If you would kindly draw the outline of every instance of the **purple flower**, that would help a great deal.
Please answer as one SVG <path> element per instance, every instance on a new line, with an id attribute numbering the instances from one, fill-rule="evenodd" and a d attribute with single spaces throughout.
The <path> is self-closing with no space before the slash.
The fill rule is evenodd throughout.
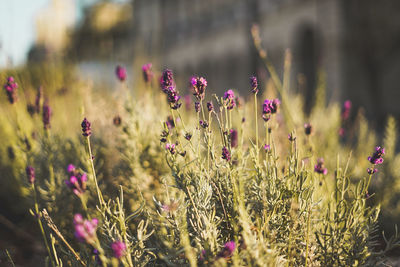
<path id="1" fill-rule="evenodd" d="M 52 111 L 48 103 L 44 103 L 43 108 L 43 112 L 42 116 L 43 126 L 45 130 L 50 129 L 51 127 L 50 121 L 52 113 Z"/>
<path id="2" fill-rule="evenodd" d="M 288 135 L 288 139 L 291 143 L 292 142 L 296 140 L 296 137 L 291 133 L 289 134 Z"/>
<path id="3" fill-rule="evenodd" d="M 67 169 L 70 175 L 69 179 L 65 180 L 65 184 L 71 189 L 72 189 L 73 193 L 79 197 L 85 193 L 86 189 L 87 177 L 86 173 L 81 174 L 76 170 L 74 165 L 70 164 Z"/>
<path id="4" fill-rule="evenodd" d="M 232 109 L 236 106 L 235 97 L 233 90 L 230 89 L 224 93 L 224 97 L 223 97 L 225 105 L 226 105 L 227 109 Z"/>
<path id="5" fill-rule="evenodd" d="M 113 251 L 114 257 L 119 259 L 120 258 L 125 254 L 126 250 L 126 244 L 124 242 L 120 241 L 116 241 L 111 244 L 111 247 Z"/>
<path id="6" fill-rule="evenodd" d="M 151 63 L 147 63 L 142 66 L 142 70 L 144 81 L 147 83 L 151 82 L 153 75 L 152 69 L 152 65 Z"/>
<path id="7" fill-rule="evenodd" d="M 168 150 L 171 154 L 175 154 L 176 150 L 175 149 L 176 145 L 174 144 L 167 143 L 165 147 L 167 151 Z"/>
<path id="8" fill-rule="evenodd" d="M 310 135 L 312 132 L 312 125 L 310 123 L 306 123 L 305 125 L 304 123 L 304 127 L 305 133 L 306 135 Z"/>
<path id="9" fill-rule="evenodd" d="M 200 100 L 204 99 L 205 91 L 205 90 L 207 86 L 207 82 L 205 78 L 201 77 L 192 77 L 190 82 L 192 86 L 194 92 L 193 95 L 199 100 Z"/>
<path id="10" fill-rule="evenodd" d="M 368 157 L 368 161 L 373 164 L 376 165 L 378 165 L 384 162 L 383 161 L 382 155 L 386 154 L 384 148 L 382 148 L 378 146 L 374 149 L 376 150 L 373 155 Z"/>
<path id="11" fill-rule="evenodd" d="M 226 159 L 224 160 L 229 161 L 231 160 L 231 156 L 229 150 L 228 151 L 227 147 L 224 146 L 222 149 L 222 159 Z"/>
<path id="12" fill-rule="evenodd" d="M 324 160 L 323 158 L 319 158 L 317 161 L 317 163 L 314 168 L 314 171 L 320 174 L 326 175 L 328 171 L 327 168 L 324 167 Z"/>
<path id="13" fill-rule="evenodd" d="M 195 112 L 198 113 L 200 112 L 200 103 L 199 102 L 195 102 Z"/>
<path id="14" fill-rule="evenodd" d="M 264 147 L 263 147 L 266 152 L 270 151 L 271 149 L 270 145 L 266 144 L 265 143 Z"/>
<path id="15" fill-rule="evenodd" d="M 166 89 L 167 99 L 170 104 L 171 108 L 174 109 L 178 109 L 181 105 L 182 104 L 177 102 L 180 100 L 181 96 L 178 95 L 180 94 L 176 91 L 175 87 L 171 86 Z"/>
<path id="16" fill-rule="evenodd" d="M 185 137 L 186 140 L 190 141 L 192 137 L 192 134 L 188 133 L 186 133 L 184 137 Z"/>
<path id="17" fill-rule="evenodd" d="M 118 65 L 115 70 L 115 73 L 117 77 L 121 82 L 125 81 L 127 76 L 126 69 L 123 67 L 119 65 Z"/>
<path id="18" fill-rule="evenodd" d="M 207 108 L 209 112 L 212 112 L 214 109 L 213 103 L 210 101 L 211 102 L 207 102 Z"/>
<path id="19" fill-rule="evenodd" d="M 379 171 L 375 168 L 367 168 L 367 173 L 371 175 Z"/>
<path id="20" fill-rule="evenodd" d="M 256 77 L 255 76 L 251 76 L 250 79 L 250 83 L 252 90 L 251 90 L 253 94 L 257 94 L 258 92 L 258 82 Z"/>
<path id="21" fill-rule="evenodd" d="M 279 99 L 276 99 L 272 100 L 266 99 L 263 104 L 262 107 L 262 116 L 264 120 L 264 121 L 268 121 L 270 119 L 270 115 L 276 113 L 280 104 L 280 103 Z"/>
<path id="22" fill-rule="evenodd" d="M 171 70 L 167 69 L 165 69 L 162 74 L 160 81 L 162 91 L 165 93 L 167 93 L 167 89 L 171 87 L 175 88 L 175 84 L 173 78 L 173 74 Z"/>
<path id="23" fill-rule="evenodd" d="M 206 128 L 208 127 L 208 122 L 206 121 L 200 120 L 199 123 L 201 127 L 205 129 Z"/>
<path id="24" fill-rule="evenodd" d="M 233 129 L 231 129 L 230 132 L 229 136 L 230 138 L 231 147 L 237 147 L 238 143 L 238 134 L 237 130 Z"/>
<path id="25" fill-rule="evenodd" d="M 29 183 L 32 184 L 35 182 L 35 171 L 33 167 L 31 166 L 27 166 L 26 168 L 26 172 L 28 180 Z"/>
<path id="26" fill-rule="evenodd" d="M 76 168 L 73 164 L 69 164 L 67 168 L 68 173 L 70 173 L 70 174 L 75 172 Z"/>
<path id="27" fill-rule="evenodd" d="M 217 258 L 227 258 L 231 257 L 233 253 L 236 248 L 236 245 L 234 241 L 230 241 L 226 243 L 225 243 L 224 247 L 221 252 L 218 253 Z"/>
<path id="28" fill-rule="evenodd" d="M 174 128 L 175 127 L 175 123 L 173 118 L 170 114 L 167 118 L 166 122 L 165 123 L 168 129 L 170 130 Z M 176 120 L 178 123 L 179 118 L 177 118 Z"/>
<path id="29" fill-rule="evenodd" d="M 86 137 L 87 137 L 91 136 L 92 132 L 91 134 L 91 124 L 85 117 L 81 124 L 82 130 L 82 135 Z"/>
<path id="30" fill-rule="evenodd" d="M 98 221 L 95 217 L 91 220 L 83 219 L 82 215 L 80 214 L 75 214 L 74 219 L 75 237 L 81 242 L 85 242 L 89 244 L 94 244 L 97 239 L 96 231 L 97 229 Z"/>
<path id="31" fill-rule="evenodd" d="M 16 102 L 18 100 L 17 93 L 18 84 L 17 84 L 12 76 L 11 76 L 7 78 L 7 82 L 4 84 L 4 88 L 6 92 L 9 102 L 12 104 Z"/>
<path id="32" fill-rule="evenodd" d="M 350 100 L 346 100 L 343 105 L 342 110 L 341 116 L 343 121 L 345 121 L 349 118 L 352 105 L 352 102 Z"/>

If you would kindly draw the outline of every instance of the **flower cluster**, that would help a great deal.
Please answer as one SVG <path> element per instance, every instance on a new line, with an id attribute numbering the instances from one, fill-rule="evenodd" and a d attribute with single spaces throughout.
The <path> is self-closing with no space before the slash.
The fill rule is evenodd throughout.
<path id="1" fill-rule="evenodd" d="M 151 82 L 153 75 L 152 69 L 152 65 L 151 63 L 147 63 L 142 66 L 142 68 L 143 78 L 146 83 L 147 83 Z"/>
<path id="2" fill-rule="evenodd" d="M 116 241 L 111 244 L 111 247 L 113 251 L 114 257 L 119 259 L 120 258 L 125 255 L 126 249 L 126 244 L 124 242 L 120 241 Z"/>
<path id="3" fill-rule="evenodd" d="M 91 124 L 85 117 L 81 124 L 82 130 L 82 135 L 86 137 L 92 136 L 91 135 Z"/>
<path id="4" fill-rule="evenodd" d="M 166 150 L 168 150 L 172 155 L 175 154 L 176 150 L 176 148 L 175 150 L 176 146 L 175 144 L 167 143 L 165 146 Z"/>
<path id="5" fill-rule="evenodd" d="M 368 159 L 369 162 L 375 165 L 378 165 L 384 162 L 383 161 L 382 155 L 386 154 L 385 153 L 385 149 L 379 146 L 375 148 L 375 151 L 372 156 L 369 156 Z"/>
<path id="6" fill-rule="evenodd" d="M 160 82 L 162 91 L 166 94 L 167 94 L 167 99 L 172 109 L 177 109 L 181 106 L 181 102 L 180 104 L 179 101 L 181 97 L 176 89 L 175 83 L 174 83 L 172 71 L 168 69 L 165 69 L 162 75 Z"/>
<path id="7" fill-rule="evenodd" d="M 69 164 L 67 168 L 67 170 L 70 176 L 68 180 L 65 180 L 65 184 L 71 189 L 72 189 L 73 193 L 79 197 L 83 195 L 86 190 L 87 177 L 86 173 L 80 174 L 73 164 Z"/>
<path id="8" fill-rule="evenodd" d="M 309 123 L 305 123 L 304 126 L 304 130 L 306 135 L 311 135 L 312 131 L 312 125 Z"/>
<path id="9" fill-rule="evenodd" d="M 324 163 L 324 159 L 323 158 L 319 158 L 317 161 L 317 163 L 314 167 L 314 171 L 320 174 L 326 175 L 328 171 L 326 167 L 325 169 Z"/>
<path id="10" fill-rule="evenodd" d="M 229 89 L 229 90 L 225 92 L 223 97 L 224 103 L 229 110 L 234 108 L 236 106 L 235 97 L 233 90 Z"/>
<path id="11" fill-rule="evenodd" d="M 204 98 L 205 94 L 205 90 L 207 86 L 207 82 L 205 78 L 201 77 L 192 77 L 190 82 L 192 86 L 193 90 L 193 95 L 199 100 L 205 99 Z"/>
<path id="12" fill-rule="evenodd" d="M 224 160 L 229 161 L 231 160 L 231 156 L 229 151 L 227 147 L 224 146 L 222 149 L 222 159 L 226 159 Z"/>
<path id="13" fill-rule="evenodd" d="M 195 112 L 198 113 L 200 112 L 200 102 L 195 102 L 194 108 L 195 106 Z"/>
<path id="14" fill-rule="evenodd" d="M 230 241 L 226 243 L 225 242 L 224 248 L 218 253 L 217 258 L 227 258 L 231 257 L 233 253 L 236 248 L 236 243 L 234 241 Z"/>
<path id="15" fill-rule="evenodd" d="M 43 108 L 43 112 L 42 116 L 43 126 L 45 130 L 50 128 L 51 127 L 50 120 L 52 113 L 52 111 L 48 103 L 44 103 Z"/>
<path id="16" fill-rule="evenodd" d="M 75 214 L 73 224 L 74 222 L 75 233 L 75 237 L 81 242 L 85 242 L 89 244 L 93 244 L 95 243 L 97 239 L 96 230 L 97 230 L 98 220 L 94 218 L 90 220 L 84 219 L 83 218 L 81 214 Z"/>
<path id="17" fill-rule="evenodd" d="M 115 73 L 117 77 L 121 82 L 125 81 L 127 76 L 126 69 L 123 67 L 119 65 L 118 65 L 115 70 Z"/>
<path id="18" fill-rule="evenodd" d="M 7 96 L 10 103 L 12 104 L 16 102 L 18 98 L 17 97 L 17 92 L 18 84 L 17 84 L 12 76 L 11 76 L 7 78 L 7 82 L 4 84 L 4 88 L 6 91 Z"/>
<path id="19" fill-rule="evenodd" d="M 26 172 L 28 180 L 29 183 L 32 184 L 35 182 L 35 171 L 33 167 L 31 166 L 27 166 L 26 168 Z"/>
<path id="20" fill-rule="evenodd" d="M 212 102 L 207 102 L 207 108 L 209 112 L 212 112 L 214 109 L 214 107 Z"/>
<path id="21" fill-rule="evenodd" d="M 352 102 L 350 100 L 346 100 L 343 105 L 341 115 L 343 121 L 345 121 L 349 118 L 352 105 Z"/>
<path id="22" fill-rule="evenodd" d="M 264 120 L 264 121 L 268 121 L 270 119 L 270 115 L 275 114 L 277 111 L 280 104 L 280 103 L 279 99 L 276 99 L 272 100 L 266 99 L 263 104 L 262 107 L 262 116 Z"/>
<path id="23" fill-rule="evenodd" d="M 250 84 L 252 89 L 251 91 L 253 94 L 257 94 L 258 92 L 258 82 L 256 77 L 255 76 L 251 76 L 250 79 Z"/>

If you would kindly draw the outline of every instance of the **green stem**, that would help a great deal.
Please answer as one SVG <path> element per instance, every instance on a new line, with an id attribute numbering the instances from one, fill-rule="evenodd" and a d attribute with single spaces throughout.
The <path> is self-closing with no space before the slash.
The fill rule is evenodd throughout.
<path id="1" fill-rule="evenodd" d="M 42 223 L 40 217 L 39 208 L 37 200 L 37 196 L 34 183 L 32 183 L 32 188 L 34 196 L 35 215 L 37 217 L 37 221 L 39 225 L 42 235 L 45 245 L 49 255 L 49 257 L 53 267 L 55 267 L 56 266 L 54 262 L 46 236 Z"/>
<path id="2" fill-rule="evenodd" d="M 92 172 L 94 179 L 97 193 L 99 201 L 100 206 L 106 205 L 105 204 L 105 203 L 101 192 L 99 188 L 97 179 L 94 164 L 93 157 L 91 149 L 90 137 L 88 136 L 86 137 L 87 143 L 88 151 L 90 163 L 91 165 Z"/>

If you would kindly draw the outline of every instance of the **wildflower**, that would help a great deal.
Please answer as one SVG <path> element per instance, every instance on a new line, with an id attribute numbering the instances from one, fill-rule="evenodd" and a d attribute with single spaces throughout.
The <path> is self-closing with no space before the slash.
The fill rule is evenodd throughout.
<path id="1" fill-rule="evenodd" d="M 375 168 L 367 168 L 367 173 L 371 175 L 379 171 Z"/>
<path id="2" fill-rule="evenodd" d="M 167 99 L 170 104 L 172 109 L 178 109 L 181 105 L 181 103 L 178 103 L 181 97 L 176 90 L 175 87 L 171 86 L 167 88 L 166 89 Z"/>
<path id="3" fill-rule="evenodd" d="M 94 218 L 90 220 L 84 219 L 83 218 L 81 214 L 76 214 L 74 215 L 74 219 L 75 237 L 81 242 L 85 242 L 89 244 L 94 244 L 97 239 L 97 237 L 96 232 L 98 223 L 98 219 Z"/>
<path id="4" fill-rule="evenodd" d="M 179 203 L 177 201 L 173 200 L 169 203 L 171 204 L 163 204 L 161 208 L 164 211 L 169 212 L 173 212 L 177 210 L 179 206 Z"/>
<path id="5" fill-rule="evenodd" d="M 166 68 L 163 72 L 160 80 L 161 88 L 164 93 L 167 93 L 167 89 L 171 87 L 175 88 L 175 86 L 173 78 L 173 74 L 171 70 L 167 69 Z"/>
<path id="6" fill-rule="evenodd" d="M 224 97 L 223 97 L 225 105 L 226 105 L 227 109 L 233 109 L 236 105 L 234 92 L 230 89 L 224 93 Z"/>
<path id="7" fill-rule="evenodd" d="M 37 94 L 35 100 L 35 111 L 36 113 L 40 113 L 40 105 L 42 101 L 43 97 L 43 88 L 44 87 L 40 86 L 37 91 Z"/>
<path id="8" fill-rule="evenodd" d="M 124 242 L 120 241 L 116 241 L 111 244 L 111 247 L 113 251 L 114 257 L 119 259 L 120 258 L 125 254 L 126 250 L 126 244 Z"/>
<path id="9" fill-rule="evenodd" d="M 349 118 L 350 114 L 350 111 L 352 106 L 352 102 L 350 100 L 346 100 L 343 105 L 342 110 L 341 116 L 343 121 L 345 121 Z"/>
<path id="10" fill-rule="evenodd" d="M 296 140 L 296 137 L 291 133 L 289 134 L 288 135 L 288 139 L 291 143 L 292 142 Z"/>
<path id="11" fill-rule="evenodd" d="M 116 126 L 120 126 L 121 124 L 121 117 L 118 115 L 116 115 L 113 119 L 113 124 Z"/>
<path id="12" fill-rule="evenodd" d="M 251 76 L 250 79 L 250 84 L 252 89 L 251 91 L 253 94 L 257 94 L 258 92 L 258 82 L 256 77 L 255 76 Z"/>
<path id="13" fill-rule="evenodd" d="M 229 150 L 224 146 L 222 149 L 222 159 L 226 159 L 224 160 L 229 161 L 231 160 L 231 156 Z"/>
<path id="14" fill-rule="evenodd" d="M 324 160 L 323 158 L 319 158 L 317 161 L 317 163 L 314 168 L 314 171 L 320 174 L 326 175 L 328 171 L 327 168 L 324 167 Z"/>
<path id="15" fill-rule="evenodd" d="M 272 100 L 266 99 L 263 104 L 262 107 L 262 114 L 264 121 L 268 121 L 270 119 L 270 115 L 276 113 L 280 104 L 280 103 L 279 99 L 276 99 Z"/>
<path id="16" fill-rule="evenodd" d="M 69 180 L 65 180 L 65 184 L 71 189 L 72 189 L 73 193 L 79 197 L 85 193 L 86 189 L 87 177 L 86 173 L 80 174 L 82 173 L 77 172 L 74 165 L 70 164 L 67 169 L 70 174 Z"/>
<path id="17" fill-rule="evenodd" d="M 231 257 L 236 247 L 236 245 L 234 241 L 230 241 L 226 243 L 225 242 L 224 248 L 218 253 L 217 258 L 226 258 L 224 259 Z"/>
<path id="18" fill-rule="evenodd" d="M 35 182 L 35 171 L 33 167 L 31 166 L 27 166 L 26 168 L 26 172 L 28 180 L 29 183 L 32 184 Z"/>
<path id="19" fill-rule="evenodd" d="M 304 123 L 304 127 L 305 133 L 306 135 L 310 135 L 312 132 L 312 125 L 310 123 L 306 123 L 305 125 Z"/>
<path id="20" fill-rule="evenodd" d="M 93 249 L 93 253 L 95 257 L 95 260 L 98 265 L 102 265 L 102 262 L 100 258 L 100 254 L 98 250 L 97 249 Z"/>
<path id="21" fill-rule="evenodd" d="M 230 136 L 229 134 L 230 139 L 231 147 L 237 147 L 238 143 L 238 134 L 237 130 L 233 129 L 230 130 Z"/>
<path id="22" fill-rule="evenodd" d="M 168 129 L 173 129 L 175 126 L 175 122 L 172 116 L 170 114 L 167 118 L 167 121 L 165 123 Z M 180 118 L 177 118 L 177 122 L 178 120 Z"/>
<path id="23" fill-rule="evenodd" d="M 384 162 L 383 161 L 382 155 L 386 154 L 384 148 L 382 148 L 378 146 L 374 149 L 376 150 L 373 155 L 368 157 L 368 161 L 373 164 L 376 165 L 378 165 Z"/>
<path id="24" fill-rule="evenodd" d="M 193 95 L 199 100 L 200 100 L 204 99 L 205 91 L 205 90 L 207 86 L 207 82 L 205 78 L 201 77 L 192 77 L 191 80 L 191 84 L 194 92 Z"/>
<path id="25" fill-rule="evenodd" d="M 82 130 L 82 135 L 86 137 L 90 137 L 91 135 L 91 124 L 85 117 L 81 124 Z"/>
<path id="26" fill-rule="evenodd" d="M 43 108 L 43 112 L 42 116 L 43 124 L 45 130 L 51 128 L 50 122 L 51 114 L 52 116 L 52 111 L 48 103 L 44 103 Z"/>
<path id="27" fill-rule="evenodd" d="M 73 164 L 69 164 L 67 168 L 68 173 L 72 174 L 73 173 L 75 172 L 76 168 Z"/>
<path id="28" fill-rule="evenodd" d="M 199 102 L 195 102 L 195 112 L 198 113 L 200 112 L 200 103 Z"/>
<path id="29" fill-rule="evenodd" d="M 7 82 L 4 84 L 4 88 L 6 91 L 7 96 L 10 103 L 12 104 L 16 102 L 18 100 L 17 93 L 18 84 L 17 84 L 12 76 L 11 76 L 7 78 Z"/>
<path id="30" fill-rule="evenodd" d="M 126 69 L 123 67 L 119 65 L 118 65 L 115 70 L 115 73 L 117 77 L 121 82 L 125 81 L 127 76 Z"/>
<path id="31" fill-rule="evenodd" d="M 270 145 L 269 144 L 265 144 L 264 147 L 263 147 L 266 152 L 270 151 L 271 149 Z"/>
<path id="32" fill-rule="evenodd" d="M 165 147 L 167 151 L 168 150 L 171 154 L 175 154 L 176 151 L 175 148 L 176 147 L 175 144 L 173 144 L 167 143 Z"/>
<path id="33" fill-rule="evenodd" d="M 192 134 L 188 133 L 186 133 L 184 137 L 185 137 L 186 140 L 190 141 L 192 137 Z"/>
<path id="34" fill-rule="evenodd" d="M 209 112 L 212 112 L 214 109 L 213 103 L 210 101 L 211 102 L 207 102 L 207 108 Z"/>
<path id="35" fill-rule="evenodd" d="M 201 127 L 206 128 L 208 127 L 208 122 L 206 121 L 200 120 L 199 123 Z"/>
<path id="36" fill-rule="evenodd" d="M 143 77 L 145 82 L 147 83 L 151 82 L 153 75 L 152 69 L 152 65 L 151 63 L 147 63 L 142 66 Z"/>

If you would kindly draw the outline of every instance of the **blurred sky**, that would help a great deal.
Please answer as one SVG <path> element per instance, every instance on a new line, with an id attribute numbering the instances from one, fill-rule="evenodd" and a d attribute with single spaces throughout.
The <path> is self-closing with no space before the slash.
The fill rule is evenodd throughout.
<path id="1" fill-rule="evenodd" d="M 51 0 L 0 0 L 0 9 L 1 13 L 0 20 L 0 67 L 4 67 L 6 64 L 9 57 L 11 58 L 13 65 L 21 64 L 25 59 L 27 53 L 35 38 L 35 18 L 38 12 L 48 4 Z"/>

